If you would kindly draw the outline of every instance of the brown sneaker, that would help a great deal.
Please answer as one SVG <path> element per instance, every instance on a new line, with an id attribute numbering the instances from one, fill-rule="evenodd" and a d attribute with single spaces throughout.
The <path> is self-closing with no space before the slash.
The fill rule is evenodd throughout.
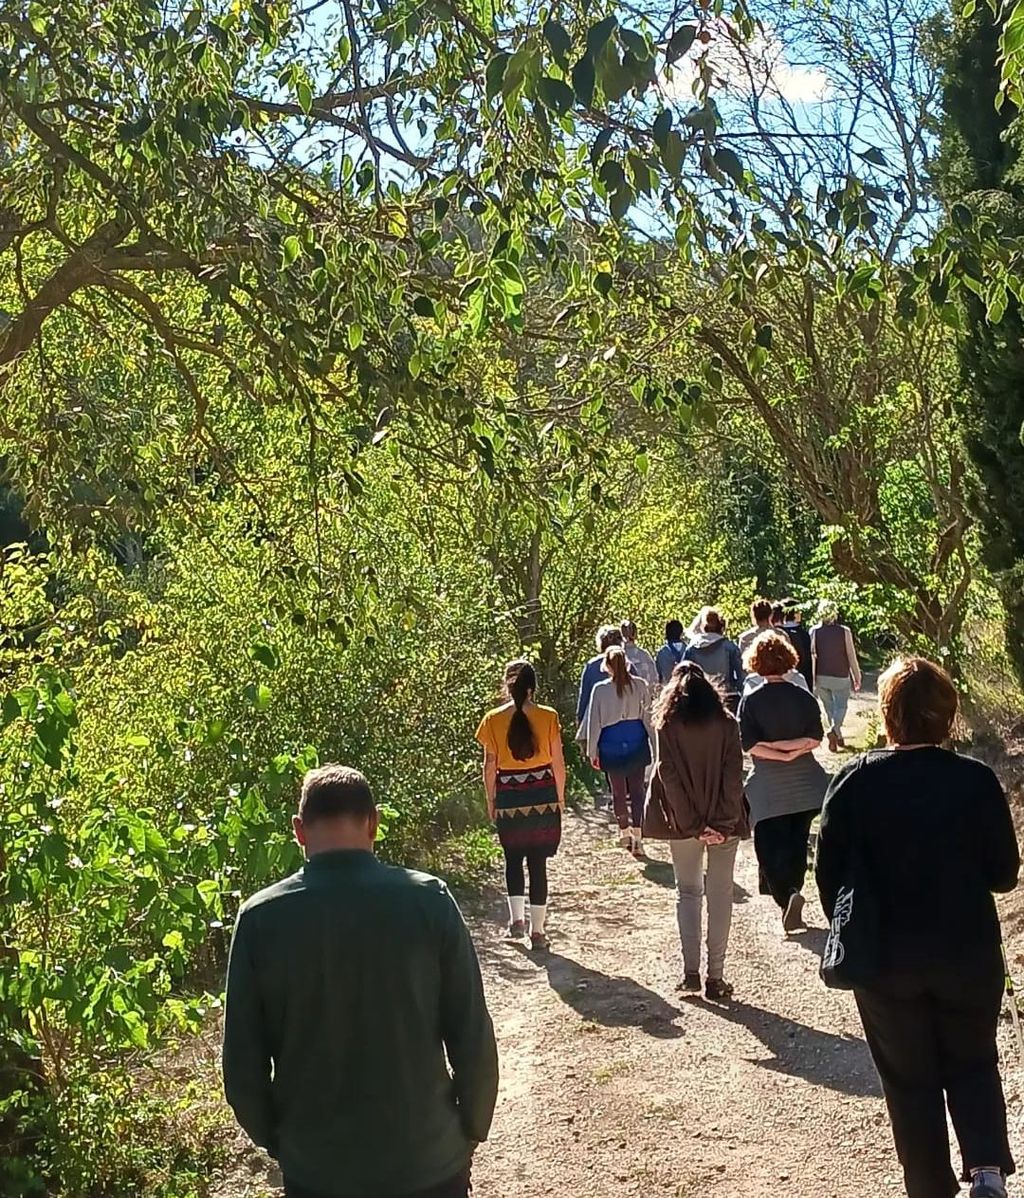
<path id="1" fill-rule="evenodd" d="M 507 932 L 508 939 L 513 940 L 522 940 L 526 938 L 526 926 L 525 921 L 516 921 L 509 924 Z"/>
<path id="2" fill-rule="evenodd" d="M 838 735 L 834 730 L 830 730 L 828 734 L 828 744 L 830 752 L 837 753 L 839 746 L 839 739 Z"/>
<path id="3" fill-rule="evenodd" d="M 548 951 L 549 946 L 547 936 L 543 933 L 532 933 L 530 938 L 532 951 L 538 953 L 542 953 Z"/>
<path id="4" fill-rule="evenodd" d="M 705 991 L 705 995 L 708 1000 L 721 1002 L 731 1000 L 734 994 L 734 989 L 732 985 L 721 978 L 709 978 L 706 980 Z"/>

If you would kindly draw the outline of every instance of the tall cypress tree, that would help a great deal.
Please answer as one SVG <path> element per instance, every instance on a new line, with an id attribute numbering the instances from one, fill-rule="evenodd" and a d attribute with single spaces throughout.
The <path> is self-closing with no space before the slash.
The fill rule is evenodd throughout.
<path id="1" fill-rule="evenodd" d="M 1024 679 L 1024 346 L 1024 315 L 1012 298 L 999 325 L 987 322 L 983 300 L 970 294 L 966 301 L 968 321 L 960 353 L 965 395 L 963 410 L 965 438 L 978 477 L 973 506 L 980 525 L 984 558 L 997 583 L 1006 613 L 1008 647 L 1019 675 Z M 999 84 L 998 29 L 986 4 L 979 4 L 973 16 L 957 19 L 943 50 L 944 81 L 941 144 L 934 174 L 947 209 L 958 202 L 989 218 L 1006 234 L 1019 235 L 1024 229 L 1024 179 L 1015 124 L 1017 113 L 1008 105 L 997 112 L 996 99 Z"/>

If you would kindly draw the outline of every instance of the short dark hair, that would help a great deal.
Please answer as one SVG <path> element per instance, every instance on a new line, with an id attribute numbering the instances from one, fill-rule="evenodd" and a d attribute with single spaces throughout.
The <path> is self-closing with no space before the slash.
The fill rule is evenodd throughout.
<path id="1" fill-rule="evenodd" d="M 328 764 L 309 771 L 304 777 L 298 812 L 300 820 L 307 827 L 319 821 L 343 817 L 358 819 L 368 818 L 373 815 L 376 805 L 367 779 L 359 770 L 339 764 Z"/>
<path id="2" fill-rule="evenodd" d="M 771 615 L 772 605 L 770 601 L 764 598 L 760 598 L 751 605 L 751 616 L 755 624 L 767 623 Z"/>
<path id="3" fill-rule="evenodd" d="M 603 654 L 610 646 L 622 644 L 622 633 L 619 627 L 611 625 L 605 625 L 599 629 L 596 638 L 599 652 Z"/>
<path id="4" fill-rule="evenodd" d="M 959 696 L 950 675 L 941 667 L 920 656 L 894 660 L 879 680 L 880 707 L 886 731 L 892 743 L 905 745 L 924 744 L 940 744 L 949 737 L 958 708 Z"/>
<path id="5" fill-rule="evenodd" d="M 782 603 L 776 602 L 771 605 L 770 615 L 772 622 L 782 622 L 784 619 L 784 609 Z"/>
<path id="6" fill-rule="evenodd" d="M 667 622 L 665 630 L 665 634 L 666 642 L 671 643 L 681 641 L 683 636 L 683 625 L 678 619 L 674 619 Z"/>

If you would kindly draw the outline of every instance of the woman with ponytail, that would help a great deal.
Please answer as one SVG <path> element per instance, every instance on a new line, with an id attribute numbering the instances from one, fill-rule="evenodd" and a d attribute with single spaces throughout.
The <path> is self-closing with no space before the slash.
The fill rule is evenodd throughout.
<path id="1" fill-rule="evenodd" d="M 608 678 L 594 687 L 585 724 L 581 730 L 581 739 L 585 739 L 587 754 L 593 765 L 607 774 L 611 786 L 615 814 L 620 832 L 620 844 L 639 858 L 643 853 L 641 828 L 646 791 L 645 772 L 652 759 L 651 749 L 650 696 L 648 684 L 642 679 L 629 673 L 628 662 L 622 646 L 613 646 L 605 652 L 603 669 Z"/>
<path id="2" fill-rule="evenodd" d="M 510 914 L 509 935 L 512 939 L 526 938 L 526 876 L 529 875 L 530 933 L 533 950 L 542 951 L 548 947 L 545 930 L 548 894 L 547 862 L 559 849 L 565 798 L 566 773 L 558 714 L 554 709 L 538 705 L 534 698 L 538 679 L 529 661 L 517 660 L 505 667 L 504 688 L 508 702 L 484 716 L 475 736 L 484 749 L 484 780 L 489 816 L 495 823 L 505 858 L 507 891 Z"/>
<path id="3" fill-rule="evenodd" d="M 695 994 L 701 990 L 701 936 L 705 899 L 707 908 L 707 952 L 706 997 L 718 1001 L 729 1000 L 733 992 L 723 973 L 732 919 L 734 866 L 740 839 L 750 834 L 743 788 L 743 759 L 738 722 L 727 710 L 722 694 L 698 664 L 683 660 L 655 704 L 653 719 L 658 746 L 644 818 L 645 835 L 669 842 L 677 889 L 677 918 L 684 969 L 682 991 Z"/>

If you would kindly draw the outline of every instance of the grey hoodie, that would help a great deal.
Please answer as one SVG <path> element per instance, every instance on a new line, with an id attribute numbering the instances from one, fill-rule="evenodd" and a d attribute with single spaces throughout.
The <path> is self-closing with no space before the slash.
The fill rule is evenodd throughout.
<path id="1" fill-rule="evenodd" d="M 743 672 L 739 650 L 735 643 L 725 638 L 721 633 L 705 633 L 695 635 L 684 652 L 683 659 L 699 664 L 709 678 L 715 678 L 721 682 L 727 693 L 737 694 L 742 690 Z"/>

